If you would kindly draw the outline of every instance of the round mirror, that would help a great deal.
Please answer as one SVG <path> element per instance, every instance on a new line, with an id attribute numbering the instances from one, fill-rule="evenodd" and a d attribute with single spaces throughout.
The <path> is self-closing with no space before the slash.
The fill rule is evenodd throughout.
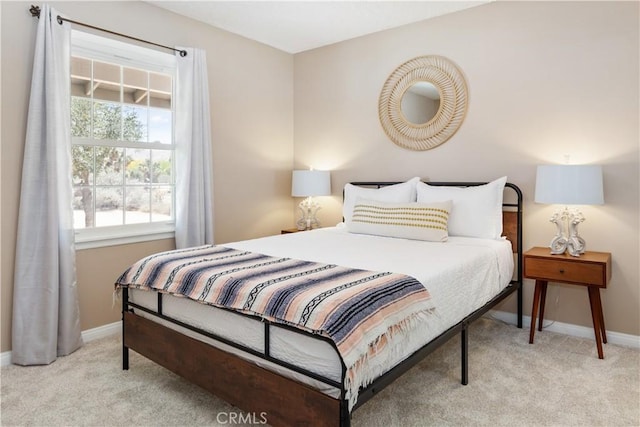
<path id="1" fill-rule="evenodd" d="M 467 88 L 465 80 L 461 72 L 455 64 L 442 56 L 423 56 L 412 59 L 401 65 L 389 76 L 382 89 L 379 100 L 379 115 L 382 126 L 385 132 L 393 142 L 402 147 L 414 150 L 428 150 L 445 142 L 459 129 L 465 116 L 467 108 Z M 439 98 L 435 107 L 435 97 Z M 430 99 L 425 93 L 430 93 Z"/>
<path id="2" fill-rule="evenodd" d="M 411 123 L 419 125 L 426 124 L 434 118 L 440 107 L 440 94 L 438 89 L 432 83 L 425 81 L 420 81 L 411 85 L 405 92 L 402 97 L 401 104 L 401 111 L 405 118 Z"/>

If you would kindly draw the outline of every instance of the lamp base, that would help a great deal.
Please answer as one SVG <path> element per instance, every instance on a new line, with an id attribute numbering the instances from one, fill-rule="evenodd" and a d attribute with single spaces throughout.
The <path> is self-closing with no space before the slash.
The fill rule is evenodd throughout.
<path id="1" fill-rule="evenodd" d="M 316 217 L 316 213 L 320 208 L 319 204 L 311 197 L 307 197 L 305 200 L 300 203 L 298 207 L 301 213 L 300 219 L 296 222 L 296 226 L 298 230 L 309 230 L 315 228 L 320 228 L 320 223 Z"/>
<path id="2" fill-rule="evenodd" d="M 578 209 L 571 211 L 566 207 L 561 211 L 556 211 L 549 221 L 556 224 L 557 232 L 550 244 L 551 254 L 562 254 L 568 251 L 571 256 L 578 257 L 585 252 L 586 244 L 585 240 L 579 236 L 577 228 L 580 223 L 586 221 L 583 215 Z M 567 237 L 565 237 L 563 228 L 565 223 L 567 224 Z"/>

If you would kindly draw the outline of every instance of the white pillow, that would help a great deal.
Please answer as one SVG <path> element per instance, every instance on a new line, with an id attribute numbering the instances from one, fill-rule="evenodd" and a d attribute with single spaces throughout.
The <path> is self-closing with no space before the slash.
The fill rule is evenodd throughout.
<path id="1" fill-rule="evenodd" d="M 382 187 L 378 189 L 361 187 L 350 184 L 346 184 L 344 188 L 343 217 L 346 222 L 351 220 L 353 209 L 357 199 L 359 198 L 377 201 L 401 203 L 416 202 L 416 186 L 420 179 L 419 177 L 415 177 L 405 182 L 398 184 Z"/>
<path id="2" fill-rule="evenodd" d="M 507 177 L 506 176 L 480 186 L 466 187 L 432 186 L 421 182 L 417 183 L 417 201 L 421 203 L 428 203 L 446 200 L 453 200 L 452 212 L 449 219 L 449 235 L 495 239 L 500 239 L 502 232 L 502 214 L 503 192 Z"/>
<path id="3" fill-rule="evenodd" d="M 448 238 L 447 225 L 453 202 L 449 201 L 430 203 L 389 203 L 358 198 L 354 207 L 352 219 L 346 222 L 348 232 L 400 238 L 441 242 L 445 242 Z"/>

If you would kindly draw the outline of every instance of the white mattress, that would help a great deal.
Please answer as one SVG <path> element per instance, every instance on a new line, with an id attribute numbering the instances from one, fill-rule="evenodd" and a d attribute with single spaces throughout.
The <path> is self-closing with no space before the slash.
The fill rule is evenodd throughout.
<path id="1" fill-rule="evenodd" d="M 508 241 L 452 237 L 446 243 L 409 240 L 348 233 L 342 225 L 334 227 L 231 243 L 223 246 L 281 257 L 287 257 L 377 271 L 389 271 L 407 274 L 419 280 L 431 294 L 436 310 L 424 327 L 415 329 L 408 338 L 404 353 L 393 356 L 398 363 L 490 300 L 509 284 L 513 274 L 514 264 L 511 245 Z M 262 322 L 186 299 L 166 295 L 163 299 L 163 314 L 259 351 L 264 350 L 264 326 Z M 340 359 L 333 346 L 325 341 L 282 328 L 273 327 L 270 332 L 270 350 L 271 356 L 340 382 L 342 370 Z M 284 375 L 298 380 L 334 397 L 339 397 L 339 392 L 336 388 L 201 336 L 183 328 L 161 322 L 184 333 L 215 345 Z M 155 310 L 158 301 L 154 292 L 130 290 L 131 301 Z"/>

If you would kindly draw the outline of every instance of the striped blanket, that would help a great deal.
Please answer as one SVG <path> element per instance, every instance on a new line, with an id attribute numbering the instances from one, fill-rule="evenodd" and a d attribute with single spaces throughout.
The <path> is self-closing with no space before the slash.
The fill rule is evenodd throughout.
<path id="1" fill-rule="evenodd" d="M 258 316 L 273 322 L 290 325 L 303 330 L 328 337 L 334 342 L 347 368 L 345 383 L 349 400 L 353 404 L 357 399 L 358 389 L 375 378 L 376 373 L 366 372 L 368 359 L 385 349 L 393 337 L 417 326 L 424 317 L 433 310 L 428 292 L 420 282 L 410 276 L 386 272 L 375 272 L 288 258 L 281 258 L 219 246 L 204 246 L 160 253 L 143 258 L 125 271 L 115 284 L 117 288 L 124 287 L 148 289 L 186 297 L 204 303 Z"/>

